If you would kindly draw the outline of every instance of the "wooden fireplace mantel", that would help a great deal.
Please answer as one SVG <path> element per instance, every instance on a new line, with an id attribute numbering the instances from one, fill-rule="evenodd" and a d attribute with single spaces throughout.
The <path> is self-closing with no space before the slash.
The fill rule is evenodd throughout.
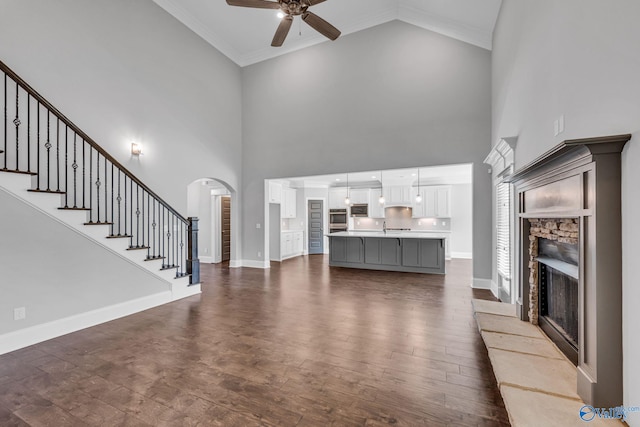
<path id="1" fill-rule="evenodd" d="M 579 342 L 577 392 L 585 402 L 595 407 L 615 407 L 623 404 L 622 349 L 622 243 L 621 220 L 621 153 L 625 145 L 631 138 L 630 134 L 566 140 L 518 170 L 505 180 L 514 184 L 516 216 L 514 278 L 517 284 L 517 308 L 521 320 L 528 321 L 529 283 L 529 241 L 530 227 L 528 218 L 575 218 L 579 226 Z"/>

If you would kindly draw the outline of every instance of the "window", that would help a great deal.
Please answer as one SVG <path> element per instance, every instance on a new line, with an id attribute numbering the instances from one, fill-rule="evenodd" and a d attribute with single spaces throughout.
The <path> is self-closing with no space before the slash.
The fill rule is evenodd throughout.
<path id="1" fill-rule="evenodd" d="M 502 182 L 496 185 L 496 211 L 497 265 L 498 273 L 506 279 L 511 279 L 510 228 L 511 184 Z"/>

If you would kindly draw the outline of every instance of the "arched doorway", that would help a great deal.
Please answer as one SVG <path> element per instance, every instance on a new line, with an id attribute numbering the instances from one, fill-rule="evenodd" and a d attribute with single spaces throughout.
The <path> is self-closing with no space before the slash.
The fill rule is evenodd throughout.
<path id="1" fill-rule="evenodd" d="M 217 263 L 229 261 L 230 266 L 234 266 L 236 258 L 237 224 L 239 224 L 237 214 L 236 191 L 225 182 L 215 178 L 201 178 L 188 185 L 187 215 L 198 217 L 199 221 L 198 244 L 198 257 L 201 263 Z"/>

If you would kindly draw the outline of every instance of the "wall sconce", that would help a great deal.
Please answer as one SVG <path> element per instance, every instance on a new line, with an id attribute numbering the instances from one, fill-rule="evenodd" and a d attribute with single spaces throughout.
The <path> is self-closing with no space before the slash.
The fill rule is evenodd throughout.
<path id="1" fill-rule="evenodd" d="M 135 156 L 138 156 L 143 154 L 143 149 L 142 144 L 138 143 L 132 143 L 131 146 L 131 154 Z"/>

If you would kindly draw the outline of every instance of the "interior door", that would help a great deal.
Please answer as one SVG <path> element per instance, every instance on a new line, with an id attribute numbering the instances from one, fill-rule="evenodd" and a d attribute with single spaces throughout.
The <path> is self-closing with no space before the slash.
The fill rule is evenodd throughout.
<path id="1" fill-rule="evenodd" d="M 222 256 L 221 260 L 226 261 L 230 260 L 231 232 L 231 198 L 228 196 L 222 196 L 221 199 L 221 242 Z"/>
<path id="2" fill-rule="evenodd" d="M 324 243 L 323 226 L 324 221 L 323 216 L 323 200 L 308 200 L 308 254 L 321 254 L 324 252 L 323 243 Z"/>

